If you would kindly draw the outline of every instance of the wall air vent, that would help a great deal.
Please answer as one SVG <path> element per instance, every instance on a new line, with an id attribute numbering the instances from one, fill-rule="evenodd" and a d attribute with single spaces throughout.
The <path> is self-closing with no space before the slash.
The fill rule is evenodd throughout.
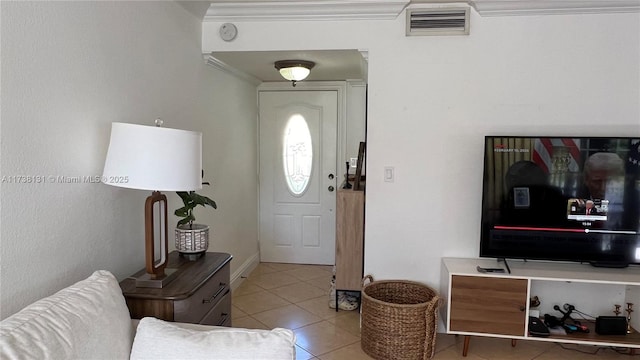
<path id="1" fill-rule="evenodd" d="M 469 35 L 469 8 L 444 8 L 422 9 L 407 9 L 406 30 L 406 36 L 425 35 Z"/>

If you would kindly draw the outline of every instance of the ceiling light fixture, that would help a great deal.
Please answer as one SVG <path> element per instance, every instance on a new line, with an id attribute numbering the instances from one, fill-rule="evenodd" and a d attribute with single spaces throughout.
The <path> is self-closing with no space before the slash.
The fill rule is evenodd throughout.
<path id="1" fill-rule="evenodd" d="M 296 82 L 304 80 L 309 75 L 310 71 L 315 65 L 315 63 L 311 61 L 299 60 L 281 60 L 274 63 L 276 69 L 280 72 L 281 76 L 287 80 L 292 82 L 292 86 L 296 87 Z"/>

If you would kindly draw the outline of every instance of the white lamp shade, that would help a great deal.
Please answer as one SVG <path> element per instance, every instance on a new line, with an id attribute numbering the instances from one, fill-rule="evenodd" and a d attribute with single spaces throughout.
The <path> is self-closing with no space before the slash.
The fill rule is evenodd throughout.
<path id="1" fill-rule="evenodd" d="M 310 69 L 301 66 L 292 67 L 282 68 L 279 71 L 281 75 L 287 80 L 292 81 L 300 81 L 305 79 L 310 73 Z"/>
<path id="2" fill-rule="evenodd" d="M 104 168 L 102 181 L 107 184 L 120 187 L 157 191 L 190 191 L 202 188 L 202 134 L 198 132 L 151 126 L 113 122 L 112 126 L 110 142 Z"/>

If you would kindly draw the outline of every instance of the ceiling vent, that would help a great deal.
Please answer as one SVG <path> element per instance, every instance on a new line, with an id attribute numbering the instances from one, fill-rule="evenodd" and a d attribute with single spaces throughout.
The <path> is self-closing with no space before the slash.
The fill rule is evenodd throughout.
<path id="1" fill-rule="evenodd" d="M 469 35 L 469 8 L 444 8 L 422 9 L 407 9 L 406 36 L 427 35 Z"/>

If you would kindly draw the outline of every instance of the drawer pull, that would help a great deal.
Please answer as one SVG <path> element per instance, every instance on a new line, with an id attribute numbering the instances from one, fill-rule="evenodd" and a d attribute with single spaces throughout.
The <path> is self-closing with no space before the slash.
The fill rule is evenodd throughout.
<path id="1" fill-rule="evenodd" d="M 219 288 L 216 292 L 211 298 L 202 300 L 203 303 L 212 303 L 225 289 L 227 284 L 222 282 L 221 281 Z"/>
<path id="2" fill-rule="evenodd" d="M 217 325 L 215 326 L 220 326 L 224 325 L 224 324 L 227 320 L 229 316 L 229 314 L 225 313 L 221 313 L 221 318 Z"/>

